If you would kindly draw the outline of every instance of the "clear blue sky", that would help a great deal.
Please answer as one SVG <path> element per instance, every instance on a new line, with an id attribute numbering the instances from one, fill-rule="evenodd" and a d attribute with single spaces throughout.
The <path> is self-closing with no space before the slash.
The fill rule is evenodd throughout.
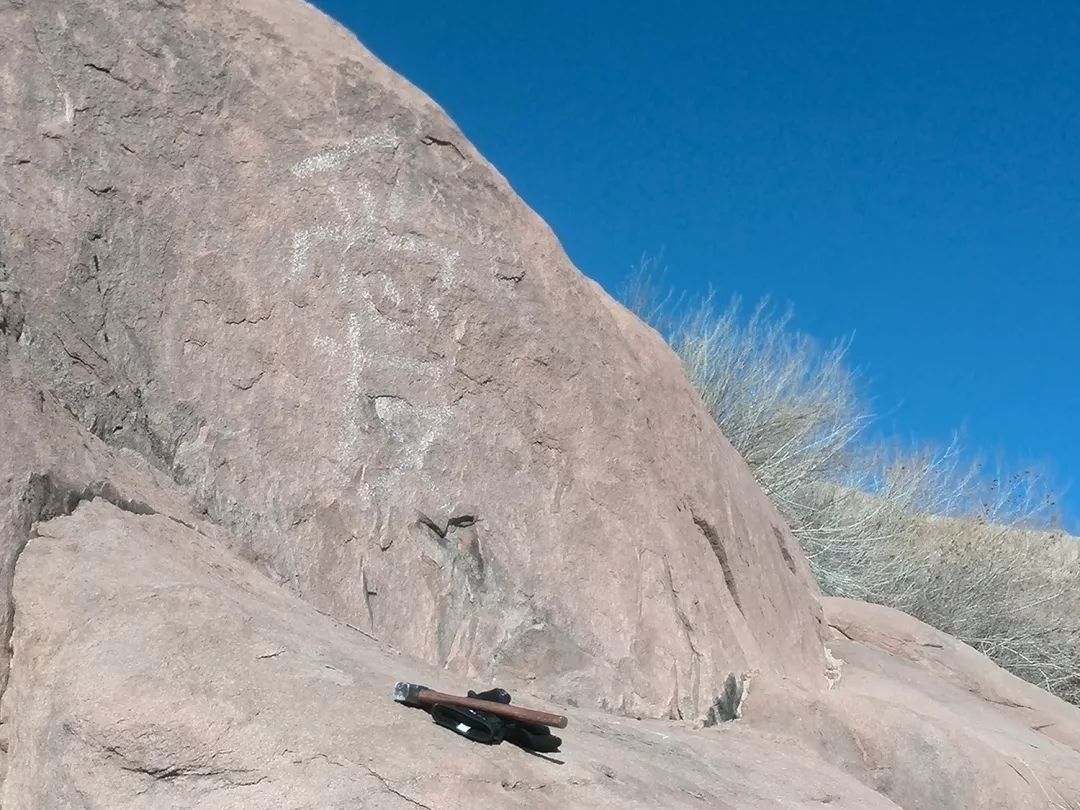
<path id="1" fill-rule="evenodd" d="M 1068 526 L 1080 524 L 1080 3 L 924 3 L 500 2 L 410 3 L 318 1 L 317 5 L 346 24 L 379 57 L 433 97 L 552 227 L 579 268 L 616 294 L 639 256 L 662 251 L 671 285 L 692 295 L 711 287 L 752 300 L 764 295 L 795 305 L 797 326 L 824 341 L 854 332 L 853 361 L 867 372 L 876 408 L 889 414 L 883 427 L 903 437 L 941 441 L 963 426 L 969 443 L 1019 462 L 1042 461 L 1061 485 L 1076 482 L 1064 500 Z"/>

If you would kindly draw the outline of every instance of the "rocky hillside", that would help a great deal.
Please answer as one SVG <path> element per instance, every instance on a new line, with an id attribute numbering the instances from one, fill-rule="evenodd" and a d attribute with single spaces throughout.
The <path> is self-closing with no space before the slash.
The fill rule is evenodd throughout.
<path id="1" fill-rule="evenodd" d="M 717 431 L 663 341 L 572 267 L 551 233 L 433 103 L 378 62 L 344 30 L 299 0 L 123 0 L 113 3 L 0 1 L 0 524 L 0 733 L 4 808 L 125 807 L 522 807 L 1049 807 L 1080 800 L 1080 711 L 1012 678 L 969 649 L 896 612 L 819 598 L 800 550 L 736 453 Z M 573 716 L 558 759 L 472 744 L 389 699 L 397 679 L 457 690 L 491 682 Z"/>

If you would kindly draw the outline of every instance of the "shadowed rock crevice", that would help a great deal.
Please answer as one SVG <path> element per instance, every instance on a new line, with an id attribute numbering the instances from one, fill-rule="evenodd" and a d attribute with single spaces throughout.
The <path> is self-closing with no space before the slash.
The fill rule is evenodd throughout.
<path id="1" fill-rule="evenodd" d="M 715 698 L 703 722 L 704 727 L 709 727 L 739 719 L 743 716 L 743 707 L 748 694 L 751 680 L 750 676 L 745 674 L 737 676 L 730 672 L 725 680 L 723 693 Z"/>
<path id="2" fill-rule="evenodd" d="M 21 556 L 30 540 L 34 538 L 34 524 L 73 514 L 81 503 L 99 498 L 126 512 L 137 515 L 155 515 L 159 513 L 142 501 L 124 496 L 111 482 L 103 481 L 82 485 L 68 481 L 56 473 L 32 473 L 19 499 L 20 526 L 10 565 L 12 571 L 16 570 Z M 8 606 L 7 619 L 0 628 L 0 634 L 9 661 L 12 655 L 12 637 L 17 609 L 10 585 L 1 596 Z M 0 702 L 6 690 L 9 673 L 6 666 L 0 674 Z M 170 519 L 188 528 L 195 528 L 190 524 L 177 518 L 165 515 Z"/>
<path id="3" fill-rule="evenodd" d="M 740 613 L 744 613 L 738 590 L 737 581 L 729 561 L 726 548 L 715 527 L 710 522 L 692 513 L 693 522 L 708 543 L 720 565 L 722 570 L 726 587 Z"/>
<path id="4" fill-rule="evenodd" d="M 773 526 L 772 530 L 777 542 L 778 547 L 782 558 L 784 562 L 791 574 L 797 576 L 796 564 L 788 547 L 788 541 L 783 532 L 779 527 Z"/>
<path id="5" fill-rule="evenodd" d="M 431 518 L 424 514 L 419 515 L 418 522 L 427 527 L 440 539 L 445 539 L 457 528 L 465 528 L 475 525 L 480 518 L 471 511 L 466 513 L 451 516 L 442 520 Z"/>
<path id="6" fill-rule="evenodd" d="M 81 485 L 66 480 L 60 475 L 54 473 L 36 474 L 31 475 L 27 490 L 30 523 L 47 521 L 58 517 L 71 515 L 80 503 L 98 498 L 105 500 L 123 511 L 138 515 L 159 514 L 154 509 L 140 500 L 126 497 L 110 482 L 102 481 Z"/>
<path id="7" fill-rule="evenodd" d="M 431 135 L 426 135 L 421 138 L 421 142 L 426 145 L 433 145 L 452 148 L 463 160 L 468 160 L 463 151 L 452 141 L 435 137 Z"/>

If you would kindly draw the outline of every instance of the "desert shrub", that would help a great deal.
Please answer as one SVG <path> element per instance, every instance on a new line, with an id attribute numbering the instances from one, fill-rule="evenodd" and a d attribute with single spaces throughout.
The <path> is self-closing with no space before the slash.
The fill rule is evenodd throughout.
<path id="1" fill-rule="evenodd" d="M 871 441 L 866 434 L 875 417 L 862 392 L 861 380 L 847 362 L 848 342 L 823 347 L 791 327 L 792 311 L 776 311 L 764 303 L 745 314 L 737 300 L 719 308 L 711 298 L 691 308 L 657 297 L 647 262 L 635 277 L 625 296 L 627 303 L 664 335 L 683 362 L 707 409 L 788 522 L 806 553 L 815 576 L 825 593 L 894 606 L 966 642 L 1017 675 L 1080 704 L 1080 556 L 1077 545 L 1051 533 L 1034 531 L 1048 522 L 1054 508 L 1041 476 L 1031 470 L 1007 476 L 991 475 L 983 464 L 964 462 L 957 442 L 943 449 Z"/>

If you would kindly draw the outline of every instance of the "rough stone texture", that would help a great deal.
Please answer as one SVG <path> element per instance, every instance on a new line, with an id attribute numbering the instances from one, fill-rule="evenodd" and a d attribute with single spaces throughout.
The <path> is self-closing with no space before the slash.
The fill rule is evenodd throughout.
<path id="1" fill-rule="evenodd" d="M 10 810 L 41 807 L 226 808 L 428 807 L 629 808 L 887 808 L 897 806 L 854 779 L 802 753 L 796 744 L 779 742 L 736 724 L 697 731 L 669 721 L 636 721 L 590 711 L 576 711 L 561 753 L 544 759 L 508 745 L 478 746 L 434 725 L 426 714 L 397 705 L 389 697 L 397 679 L 462 690 L 466 685 L 394 652 L 287 594 L 205 537 L 163 516 L 137 516 L 99 500 L 79 506 L 73 515 L 42 523 L 20 559 L 15 593 L 18 611 L 12 684 L 4 700 L 19 707 L 12 732 L 13 756 L 2 805 Z M 519 700 L 543 704 L 509 684 Z"/>
<path id="2" fill-rule="evenodd" d="M 78 424 L 53 393 L 40 387 L 29 375 L 18 349 L 13 352 L 15 334 L 0 325 L 0 696 L 6 688 L 13 621 L 12 583 L 15 565 L 27 542 L 35 522 L 68 513 L 84 498 L 101 497 L 136 513 L 165 513 L 184 516 L 183 520 L 213 535 L 219 530 L 192 515 L 169 478 L 133 451 L 108 447 Z M 5 768 L 10 713 L 0 711 L 0 774 Z"/>
<path id="3" fill-rule="evenodd" d="M 5 808 L 105 807 L 316 808 L 333 806 L 463 808 L 480 802 L 507 807 L 782 807 L 1026 808 L 1065 807 L 1080 794 L 1079 712 L 1006 673 L 972 650 L 900 613 L 841 600 L 826 600 L 843 674 L 832 691 L 808 695 L 798 686 L 755 694 L 744 721 L 701 729 L 670 721 L 637 721 L 588 710 L 575 710 L 562 752 L 545 760 L 514 748 L 477 746 L 432 725 L 425 714 L 396 705 L 388 696 L 398 678 L 463 692 L 467 684 L 418 662 L 289 594 L 224 549 L 223 544 L 172 516 L 136 514 L 99 498 L 74 504 L 73 514 L 38 523 L 19 561 L 14 592 L 17 611 L 11 684 L 2 700 L 12 754 L 1 802 Z M 504 680 L 522 702 L 551 709 L 522 682 Z"/>
<path id="4" fill-rule="evenodd" d="M 1001 669 L 979 652 L 907 615 L 886 607 L 827 597 L 822 601 L 835 636 L 828 644 L 833 655 L 842 662 L 839 686 L 825 693 L 807 694 L 798 689 L 774 690 L 768 685 L 747 704 L 746 721 L 759 729 L 794 735 L 811 751 L 837 765 L 907 808 L 1073 808 L 1080 799 L 1080 710 Z"/>
<path id="5" fill-rule="evenodd" d="M 0 0 L 0 546 L 0 745 L 4 807 L 454 807 L 491 806 L 1036 808 L 1080 805 L 1080 722 L 1076 710 L 1007 675 L 967 648 L 898 613 L 828 599 L 829 629 L 801 553 L 737 456 L 714 428 L 662 341 L 572 269 L 552 236 L 432 103 L 385 68 L 340 28 L 296 0 L 113 0 L 101 3 Z M 560 764 L 507 747 L 473 746 L 388 699 L 399 678 L 456 690 L 497 682 L 535 706 L 551 701 L 573 716 Z"/>
<path id="6" fill-rule="evenodd" d="M 0 327 L 0 473 L 0 634 L 4 640 L 0 671 L 0 695 L 6 682 L 8 646 L 12 625 L 11 587 L 15 562 L 29 537 L 32 523 L 69 512 L 80 499 L 97 496 L 113 501 L 135 512 L 151 513 L 163 510 L 182 515 L 189 511 L 184 500 L 166 476 L 132 451 L 107 447 L 77 424 L 53 393 L 36 385 L 18 354 L 11 356 L 12 342 Z M 197 518 L 187 517 L 194 524 Z"/>
<path id="7" fill-rule="evenodd" d="M 703 718 L 731 673 L 759 671 L 816 684 L 823 678 L 821 616 L 790 534 L 697 401 L 680 368 L 658 337 L 573 269 L 552 235 L 432 102 L 381 65 L 338 25 L 296 0 L 233 0 L 3 3 L 0 217 L 4 225 L 0 255 L 22 311 L 19 344 L 38 382 L 108 445 L 135 449 L 181 483 L 207 518 L 233 533 L 246 555 L 313 604 L 433 663 L 481 677 L 508 671 L 535 678 L 552 696 L 652 716 Z"/>

